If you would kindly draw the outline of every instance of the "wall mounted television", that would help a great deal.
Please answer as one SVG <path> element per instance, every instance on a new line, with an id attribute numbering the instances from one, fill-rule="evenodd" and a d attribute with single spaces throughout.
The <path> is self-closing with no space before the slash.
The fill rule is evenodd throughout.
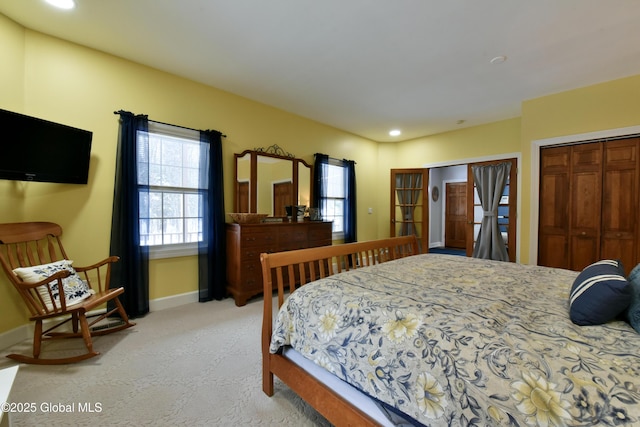
<path id="1" fill-rule="evenodd" d="M 46 182 L 81 184 L 87 184 L 88 178 L 92 137 L 92 132 L 9 111 L 0 109 L 0 179 Z"/>

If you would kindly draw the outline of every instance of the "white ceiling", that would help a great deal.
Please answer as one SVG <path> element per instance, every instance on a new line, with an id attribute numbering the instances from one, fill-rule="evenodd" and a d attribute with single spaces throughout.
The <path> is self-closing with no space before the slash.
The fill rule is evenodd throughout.
<path id="1" fill-rule="evenodd" d="M 40 0 L 0 0 L 0 12 L 26 27 L 179 75 L 378 141 L 402 140 L 519 116 L 521 101 L 640 73 L 640 1 L 634 0 L 269 0 L 78 0 L 74 11 L 59 11 Z M 392 127 L 402 129 L 402 135 L 394 139 L 387 134 Z M 503 55 L 508 59 L 501 64 L 490 64 L 491 58 Z"/>

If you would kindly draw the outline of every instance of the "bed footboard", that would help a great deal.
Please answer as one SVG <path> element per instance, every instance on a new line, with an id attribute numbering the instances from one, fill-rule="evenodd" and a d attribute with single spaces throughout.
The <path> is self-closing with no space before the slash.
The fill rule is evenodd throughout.
<path id="1" fill-rule="evenodd" d="M 311 281 L 330 276 L 343 271 L 359 268 L 413 255 L 420 253 L 416 236 L 403 236 L 372 241 L 360 242 L 275 253 L 262 253 L 260 257 L 262 266 L 264 297 L 262 337 L 263 390 L 269 397 L 274 394 L 273 375 L 277 376 L 303 399 L 318 411 L 334 425 L 377 425 L 373 420 L 292 362 L 283 356 L 269 352 L 274 316 L 273 298 L 269 298 L 275 288 L 278 296 L 277 309 L 283 304 L 285 292 L 292 292 L 297 288 Z"/>

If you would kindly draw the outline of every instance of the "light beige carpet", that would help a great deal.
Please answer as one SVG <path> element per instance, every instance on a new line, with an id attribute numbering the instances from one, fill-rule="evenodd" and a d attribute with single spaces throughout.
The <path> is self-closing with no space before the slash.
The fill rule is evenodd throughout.
<path id="1" fill-rule="evenodd" d="M 133 425 L 172 426 L 249 426 L 257 425 L 328 426 L 328 422 L 276 379 L 275 395 L 269 399 L 262 391 L 260 342 L 262 299 L 255 300 L 243 307 L 236 307 L 231 299 L 206 303 L 195 303 L 152 313 L 135 320 L 138 324 L 133 328 L 95 339 L 94 348 L 101 352 L 100 356 L 73 365 L 51 366 L 21 365 L 12 390 L 11 402 L 34 403 L 35 413 L 11 413 L 12 426 L 129 426 Z M 48 351 L 65 352 L 71 347 L 82 348 L 81 340 L 61 340 L 45 344 L 43 355 Z M 30 354 L 31 342 L 26 341 L 3 352 L 0 368 L 11 366 L 14 362 L 3 357 L 11 351 Z M 69 412 L 55 412 L 62 408 Z"/>

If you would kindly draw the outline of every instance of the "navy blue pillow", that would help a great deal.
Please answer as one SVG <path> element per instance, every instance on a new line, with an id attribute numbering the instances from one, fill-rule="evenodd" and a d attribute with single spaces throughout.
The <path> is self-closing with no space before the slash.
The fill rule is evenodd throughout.
<path id="1" fill-rule="evenodd" d="M 580 325 L 595 325 L 602 324 L 614 319 L 628 308 L 631 297 L 631 288 L 626 278 L 620 261 L 614 260 L 602 260 L 588 266 L 580 273 L 572 285 L 570 297 L 570 317 L 573 323 Z"/>
<path id="2" fill-rule="evenodd" d="M 627 318 L 632 327 L 640 334 L 640 264 L 638 264 L 631 272 L 628 278 L 630 285 L 632 295 L 630 304 L 627 311 Z"/>

